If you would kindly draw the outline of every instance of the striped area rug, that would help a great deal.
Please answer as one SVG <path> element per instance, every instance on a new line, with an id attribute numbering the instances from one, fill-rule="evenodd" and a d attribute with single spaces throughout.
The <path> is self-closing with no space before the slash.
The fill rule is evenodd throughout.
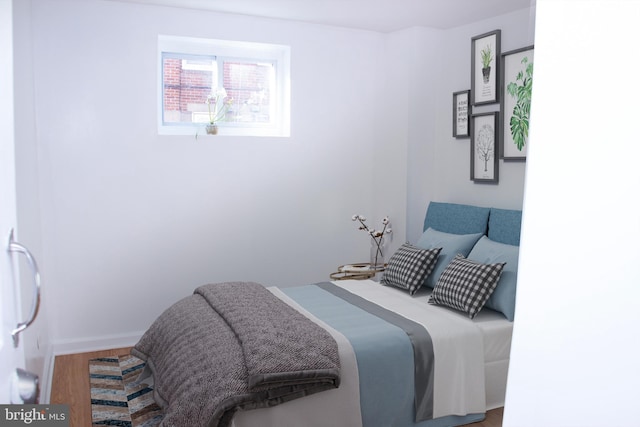
<path id="1" fill-rule="evenodd" d="M 152 427 L 158 426 L 162 419 L 162 411 L 152 398 L 152 387 L 144 383 L 135 382 L 144 367 L 144 361 L 127 354 L 126 356 L 93 359 L 89 361 L 89 369 L 91 392 L 92 418 L 92 426 Z"/>

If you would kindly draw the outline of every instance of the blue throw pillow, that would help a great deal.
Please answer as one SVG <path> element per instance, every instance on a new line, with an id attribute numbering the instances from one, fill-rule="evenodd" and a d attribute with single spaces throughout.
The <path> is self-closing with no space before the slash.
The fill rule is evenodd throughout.
<path id="1" fill-rule="evenodd" d="M 442 248 L 437 262 L 431 274 L 426 278 L 425 285 L 434 288 L 441 274 L 453 259 L 456 255 L 460 254 L 466 257 L 476 243 L 483 235 L 482 233 L 460 235 L 442 232 L 428 228 L 419 239 L 415 246 L 425 249 Z"/>
<path id="2" fill-rule="evenodd" d="M 499 281 L 497 287 L 491 295 L 485 306 L 501 313 L 510 321 L 514 320 L 515 307 L 516 287 L 519 252 L 519 246 L 515 246 L 496 242 L 491 240 L 484 235 L 476 244 L 468 255 L 468 259 L 484 263 L 506 262 Z"/>

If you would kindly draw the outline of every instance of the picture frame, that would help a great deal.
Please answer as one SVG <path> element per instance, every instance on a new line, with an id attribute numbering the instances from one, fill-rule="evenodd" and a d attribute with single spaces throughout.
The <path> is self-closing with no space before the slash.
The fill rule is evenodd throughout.
<path id="1" fill-rule="evenodd" d="M 498 183 L 498 145 L 497 136 L 498 112 L 489 112 L 471 115 L 470 123 L 471 134 L 470 149 L 470 179 L 477 183 Z"/>
<path id="2" fill-rule="evenodd" d="M 500 158 L 506 161 L 526 161 L 530 122 L 531 93 L 533 81 L 534 45 L 502 53 L 500 78 L 501 100 L 499 132 Z"/>
<path id="3" fill-rule="evenodd" d="M 470 134 L 469 129 L 470 129 L 469 124 L 470 106 L 469 102 L 470 98 L 470 90 L 464 90 L 453 93 L 453 113 L 452 117 L 453 133 L 453 137 L 458 139 L 463 138 L 469 138 Z"/>
<path id="4" fill-rule="evenodd" d="M 499 64 L 501 56 L 501 30 L 498 29 L 493 31 L 476 36 L 471 39 L 471 105 L 475 106 L 479 105 L 495 103 L 499 101 L 498 89 L 499 75 L 500 69 Z"/>

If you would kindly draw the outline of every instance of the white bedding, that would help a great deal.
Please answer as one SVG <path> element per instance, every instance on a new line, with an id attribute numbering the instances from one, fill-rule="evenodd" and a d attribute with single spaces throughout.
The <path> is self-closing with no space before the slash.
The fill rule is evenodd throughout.
<path id="1" fill-rule="evenodd" d="M 473 320 L 470 319 L 464 314 L 455 310 L 442 307 L 440 309 L 448 311 L 451 315 L 463 318 L 474 323 L 482 330 L 484 341 L 484 355 L 485 363 L 504 360 L 509 358 L 513 323 L 507 320 L 501 313 L 488 309 L 481 310 Z M 416 293 L 413 297 L 407 295 L 408 298 L 418 301 L 424 304 L 428 304 L 428 300 L 431 293 L 431 288 L 423 288 Z M 406 295 L 401 289 L 389 289 Z"/>
<path id="2" fill-rule="evenodd" d="M 476 324 L 482 330 L 484 355 L 485 385 L 486 410 L 493 409 L 504 406 L 504 400 L 506 392 L 506 388 L 513 323 L 507 320 L 501 313 L 488 309 L 483 310 L 472 320 L 462 313 L 442 307 L 442 310 L 447 310 L 453 315 L 461 317 Z M 422 288 L 414 297 L 407 296 L 428 305 L 431 288 Z M 393 290 L 404 294 L 401 289 Z"/>
<path id="3" fill-rule="evenodd" d="M 446 369 L 453 371 L 461 368 L 453 362 L 435 375 L 434 411 L 440 395 L 445 394 L 464 395 L 469 401 L 454 404 L 462 407 L 453 407 L 449 404 L 440 405 L 438 411 L 452 413 L 483 412 L 503 405 L 505 392 L 512 324 L 498 313 L 485 310 L 471 320 L 464 314 L 449 309 L 428 304 L 429 292 L 425 290 L 412 297 L 405 291 L 384 286 L 370 280 L 346 280 L 333 282 L 334 284 L 417 322 L 421 323 L 426 311 L 437 312 L 441 315 L 445 326 L 458 324 L 461 328 L 473 321 L 480 333 L 475 337 L 469 336 L 468 348 L 483 348 L 482 357 L 466 362 L 466 368 L 481 373 L 462 385 L 448 381 Z M 357 427 L 362 425 L 360 419 L 358 373 L 355 357 L 348 340 L 341 334 L 310 314 L 276 288 L 269 288 L 272 292 L 327 329 L 339 344 L 342 369 L 341 386 L 337 389 L 323 392 L 270 408 L 239 412 L 234 416 L 233 427 L 315 427 L 332 426 Z M 440 403 L 448 401 L 440 398 Z M 441 414 L 434 412 L 436 418 Z M 460 344 L 450 343 L 454 347 Z"/>

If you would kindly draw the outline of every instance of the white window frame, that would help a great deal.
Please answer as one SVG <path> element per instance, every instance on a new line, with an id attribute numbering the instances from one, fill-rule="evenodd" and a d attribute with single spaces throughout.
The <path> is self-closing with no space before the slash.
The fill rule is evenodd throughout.
<path id="1" fill-rule="evenodd" d="M 283 45 L 187 37 L 158 35 L 158 96 L 157 109 L 158 131 L 159 135 L 205 135 L 204 124 L 189 123 L 179 124 L 163 124 L 163 66 L 162 61 L 163 53 L 170 53 L 214 56 L 218 58 L 236 58 L 274 64 L 275 70 L 274 116 L 274 120 L 269 124 L 261 124 L 225 123 L 219 126 L 219 135 L 246 136 L 267 136 L 290 137 L 290 47 Z"/>

